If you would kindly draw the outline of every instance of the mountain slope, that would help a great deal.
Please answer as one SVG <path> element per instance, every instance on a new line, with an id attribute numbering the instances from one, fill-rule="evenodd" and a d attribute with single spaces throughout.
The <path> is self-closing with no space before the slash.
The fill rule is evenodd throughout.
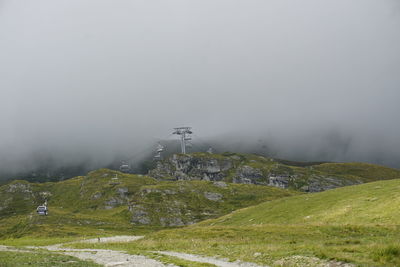
<path id="1" fill-rule="evenodd" d="M 376 224 L 397 225 L 400 221 L 400 178 L 395 180 L 381 181 L 346 187 L 327 191 L 316 194 L 311 194 L 295 196 L 264 203 L 236 211 L 231 214 L 222 217 L 212 221 L 212 225 L 248 225 L 250 219 L 253 224 L 364 224 Z"/>
<path id="2" fill-rule="evenodd" d="M 57 236 L 73 235 L 96 233 L 100 231 L 123 232 L 143 226 L 160 227 L 180 226 L 194 223 L 205 219 L 217 217 L 228 213 L 236 209 L 278 198 L 298 194 L 297 192 L 270 187 L 261 187 L 253 185 L 242 185 L 219 182 L 195 181 L 160 181 L 146 176 L 126 174 L 106 169 L 90 172 L 87 176 L 74 178 L 60 182 L 36 183 L 31 183 L 24 181 L 16 181 L 0 187 L 0 228 L 2 236 L 21 236 L 34 233 Z M 48 216 L 38 216 L 35 211 L 36 207 L 42 203 L 47 199 L 50 211 Z"/>
<path id="3" fill-rule="evenodd" d="M 157 179 L 172 180 L 204 180 L 232 182 L 242 184 L 249 184 L 268 185 L 283 188 L 288 188 L 308 192 L 317 192 L 340 187 L 374 181 L 400 178 L 400 170 L 372 164 L 362 163 L 318 163 L 294 162 L 263 157 L 258 155 L 229 153 L 218 154 L 198 153 L 190 154 L 176 154 L 158 163 L 156 168 L 150 171 L 149 175 Z"/>
<path id="4" fill-rule="evenodd" d="M 201 222 L 185 228 L 160 231 L 150 234 L 144 239 L 130 245 L 124 249 L 163 250 L 170 250 L 196 254 L 224 257 L 234 260 L 240 260 L 275 266 L 295 267 L 302 266 L 384 266 L 400 266 L 400 208 L 400 180 L 389 180 L 369 183 L 336 189 L 318 193 L 293 196 L 275 200 L 239 210 L 222 217 Z M 348 265 L 344 262 L 355 264 Z"/>

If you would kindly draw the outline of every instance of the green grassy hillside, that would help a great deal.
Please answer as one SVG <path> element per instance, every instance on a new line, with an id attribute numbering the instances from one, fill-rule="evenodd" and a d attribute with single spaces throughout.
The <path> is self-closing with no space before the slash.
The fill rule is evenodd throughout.
<path id="1" fill-rule="evenodd" d="M 0 188 L 0 238 L 17 237 L 32 235 L 39 237 L 49 236 L 54 237 L 70 237 L 86 235 L 101 235 L 125 233 L 135 231 L 145 231 L 162 227 L 181 226 L 194 223 L 204 219 L 213 218 L 226 214 L 236 209 L 299 193 L 271 187 L 260 187 L 253 185 L 246 185 L 219 183 L 203 181 L 160 181 L 146 176 L 126 174 L 106 169 L 90 172 L 87 176 L 78 177 L 60 182 L 36 183 L 31 183 L 24 181 L 15 181 Z M 46 198 L 48 200 L 49 210 L 49 216 L 40 216 L 36 214 L 36 207 L 43 203 Z"/>
<path id="2" fill-rule="evenodd" d="M 337 189 L 319 193 L 298 195 L 267 202 L 254 206 L 242 209 L 222 217 L 205 221 L 185 228 L 159 231 L 148 235 L 145 239 L 129 244 L 112 244 L 105 247 L 132 251 L 147 251 L 170 250 L 230 258 L 276 266 L 343 266 L 344 262 L 352 263 L 356 266 L 400 266 L 400 192 L 400 180 L 387 180 Z M 81 243 L 78 247 L 91 247 Z M 106 245 L 90 245 L 100 247 Z"/>
<path id="3" fill-rule="evenodd" d="M 15 181 L 0 187 L 0 244 L 17 245 L 37 245 L 70 241 L 83 237 L 122 234 L 147 234 L 144 239 L 125 244 L 76 244 L 77 247 L 101 247 L 125 250 L 132 253 L 146 253 L 159 250 L 170 250 L 224 257 L 274 266 L 338 266 L 339 262 L 349 262 L 358 266 L 400 266 L 400 179 L 387 180 L 400 177 L 399 170 L 363 163 L 320 163 L 306 164 L 275 160 L 258 156 L 229 153 L 218 155 L 197 153 L 185 156 L 178 155 L 168 164 L 160 163 L 157 174 L 172 173 L 180 177 L 164 176 L 157 179 L 147 176 L 126 174 L 106 169 L 91 172 L 87 175 L 55 183 L 31 183 L 24 181 Z M 293 189 L 323 189 L 361 183 L 366 183 L 309 194 L 268 186 L 270 177 L 288 180 L 287 187 Z M 48 199 L 50 212 L 49 216 L 38 216 L 34 209 Z"/>
<path id="4" fill-rule="evenodd" d="M 400 179 L 394 180 L 380 181 L 330 190 L 316 194 L 308 194 L 291 197 L 264 203 L 237 211 L 213 221 L 212 224 L 217 225 L 248 225 L 249 221 L 253 224 L 363 224 L 376 224 L 395 225 L 400 222 Z"/>

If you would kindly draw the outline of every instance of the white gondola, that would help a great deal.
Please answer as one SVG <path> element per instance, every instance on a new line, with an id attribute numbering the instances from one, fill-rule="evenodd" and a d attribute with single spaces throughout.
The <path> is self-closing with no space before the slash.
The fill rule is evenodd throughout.
<path id="1" fill-rule="evenodd" d="M 120 169 L 121 172 L 129 172 L 130 170 L 130 166 L 124 162 L 121 163 L 123 164 L 121 164 L 119 169 Z"/>
<path id="2" fill-rule="evenodd" d="M 37 210 L 38 215 L 45 215 L 45 217 L 48 213 L 48 209 L 46 205 L 41 205 L 43 206 L 39 206 L 38 205 Z"/>
<path id="3" fill-rule="evenodd" d="M 164 151 L 164 146 L 159 143 L 158 143 L 156 148 L 156 152 L 153 158 L 154 160 L 158 161 L 162 159 L 161 153 Z"/>
<path id="4" fill-rule="evenodd" d="M 164 151 L 164 146 L 159 143 L 158 143 L 156 151 L 158 153 L 160 153 Z"/>

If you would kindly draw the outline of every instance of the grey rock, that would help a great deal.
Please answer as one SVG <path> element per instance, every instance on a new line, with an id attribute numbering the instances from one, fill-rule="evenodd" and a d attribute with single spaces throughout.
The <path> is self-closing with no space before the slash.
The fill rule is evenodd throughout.
<path id="1" fill-rule="evenodd" d="M 223 197 L 222 194 L 218 193 L 209 192 L 205 192 L 204 195 L 204 197 L 208 199 L 208 200 L 215 201 L 220 201 L 222 198 Z"/>
<path id="2" fill-rule="evenodd" d="M 127 189 L 129 188 L 123 187 L 119 188 L 116 189 L 118 190 L 116 190 L 120 197 L 123 198 L 127 198 L 129 190 Z"/>
<path id="3" fill-rule="evenodd" d="M 148 216 L 148 212 L 146 212 L 142 206 L 138 205 L 133 205 L 129 206 L 129 211 L 132 212 L 131 223 L 138 224 L 142 224 L 147 225 L 151 223 L 151 221 L 149 217 Z"/>
<path id="4" fill-rule="evenodd" d="M 117 191 L 118 193 L 123 194 L 127 194 L 128 192 L 128 188 L 122 187 L 120 188 L 118 188 Z"/>
<path id="5" fill-rule="evenodd" d="M 262 169 L 247 165 L 242 165 L 242 157 L 238 155 L 219 157 L 196 155 L 188 155 L 176 154 L 171 157 L 163 161 L 158 162 L 155 169 L 149 171 L 149 175 L 157 179 L 192 180 L 198 180 L 213 181 L 215 185 L 222 188 L 227 186 L 214 182 L 230 181 L 231 176 L 234 183 L 246 184 L 267 185 L 282 188 L 290 188 L 299 189 L 305 192 L 318 192 L 348 185 L 358 184 L 362 182 L 338 177 L 325 177 L 312 174 L 312 167 L 307 169 L 308 173 L 298 172 L 294 169 L 284 164 L 277 163 L 272 159 L 266 159 L 260 156 L 260 160 L 269 162 Z M 251 159 L 250 162 L 257 162 L 257 160 Z"/>
<path id="6" fill-rule="evenodd" d="M 102 197 L 102 193 L 100 192 L 96 192 L 98 193 L 93 194 L 91 198 L 93 200 L 94 200 L 98 199 Z"/>
<path id="7" fill-rule="evenodd" d="M 112 198 L 106 201 L 105 204 L 105 209 L 111 209 L 116 207 L 117 206 L 125 203 L 124 201 L 116 197 L 112 197 Z"/>
<path id="8" fill-rule="evenodd" d="M 144 211 L 136 211 L 132 216 L 131 222 L 141 224 L 147 225 L 151 222 L 149 218 L 147 217 L 148 213 Z"/>
<path id="9" fill-rule="evenodd" d="M 228 184 L 222 181 L 215 181 L 213 184 L 218 187 L 223 188 L 227 188 L 228 185 L 226 185 Z"/>
<path id="10" fill-rule="evenodd" d="M 235 160 L 239 161 L 240 159 L 240 157 L 236 155 L 231 156 L 229 157 L 232 158 L 234 160 Z"/>
<path id="11" fill-rule="evenodd" d="M 8 185 L 8 189 L 6 191 L 9 193 L 14 193 L 18 192 L 23 193 L 32 193 L 31 186 L 29 184 L 19 183 L 13 183 L 15 184 L 10 184 Z"/>
<path id="12" fill-rule="evenodd" d="M 146 188 L 142 190 L 141 194 L 143 195 L 153 193 L 162 193 L 162 191 L 157 189 L 150 188 Z"/>
<path id="13" fill-rule="evenodd" d="M 238 168 L 234 177 L 233 180 L 234 183 L 253 184 L 266 184 L 266 180 L 262 173 L 260 169 L 255 168 L 245 165 L 243 166 Z"/>
<path id="14" fill-rule="evenodd" d="M 185 224 L 180 217 L 170 217 L 166 218 L 162 217 L 160 219 L 160 224 L 163 226 L 171 226 L 169 227 L 177 226 L 181 226 L 185 225 Z"/>
<path id="15" fill-rule="evenodd" d="M 289 182 L 289 176 L 270 176 L 269 179 L 268 185 L 271 186 L 282 188 L 288 188 Z"/>
<path id="16" fill-rule="evenodd" d="M 202 157 L 198 157 L 191 155 L 173 155 L 172 157 L 162 162 L 158 162 L 156 168 L 150 171 L 149 175 L 157 179 L 169 178 L 172 177 L 177 180 L 195 180 L 218 181 L 223 180 L 226 176 L 225 172 L 231 169 L 233 165 L 231 159 L 218 160 L 214 158 Z"/>
<path id="17" fill-rule="evenodd" d="M 308 190 L 305 192 L 319 192 L 328 190 L 340 187 L 358 184 L 362 183 L 362 181 L 355 180 L 351 180 L 338 177 L 330 177 L 324 176 L 314 175 L 309 178 L 308 183 Z"/>

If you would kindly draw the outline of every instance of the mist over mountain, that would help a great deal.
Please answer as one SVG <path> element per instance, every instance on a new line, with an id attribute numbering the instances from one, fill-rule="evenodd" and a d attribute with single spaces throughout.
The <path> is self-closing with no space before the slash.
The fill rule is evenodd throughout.
<path id="1" fill-rule="evenodd" d="M 42 170 L 65 170 L 77 174 L 100 167 L 107 167 L 127 158 L 136 163 L 151 156 L 156 142 L 161 140 L 172 145 L 171 128 L 184 125 L 192 126 L 195 134 L 193 152 L 211 146 L 219 152 L 227 151 L 248 152 L 293 160 L 330 161 L 364 161 L 400 168 L 400 125 L 397 120 L 400 113 L 400 6 L 396 0 L 291 1 L 287 0 L 217 1 L 109 1 L 101 0 L 25 1 L 3 0 L 0 4 L 0 176 L 5 177 Z"/>

